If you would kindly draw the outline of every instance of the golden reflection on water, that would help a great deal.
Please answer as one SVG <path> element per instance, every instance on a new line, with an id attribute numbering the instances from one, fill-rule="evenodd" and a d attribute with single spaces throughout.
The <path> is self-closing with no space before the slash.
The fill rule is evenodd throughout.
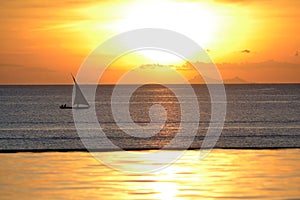
<path id="1" fill-rule="evenodd" d="M 205 198 L 209 199 L 222 198 L 253 198 L 261 199 L 266 198 L 270 199 L 279 198 L 300 198 L 300 149 L 288 149 L 286 150 L 214 150 L 203 160 L 198 160 L 199 151 L 187 151 L 186 155 L 170 166 L 154 174 L 125 174 L 108 167 L 94 159 L 90 154 L 81 152 L 65 153 L 32 153 L 0 154 L 0 185 L 1 199 L 33 199 L 37 198 L 50 199 L 85 199 L 89 198 L 98 199 L 194 199 Z M 103 152 L 104 156 L 112 157 L 117 161 L 123 154 L 119 152 Z M 125 159 L 130 164 L 130 156 Z M 124 159 L 118 164 L 123 165 Z M 174 151 L 167 151 L 167 153 L 174 153 Z M 135 164 L 131 163 L 133 169 Z"/>

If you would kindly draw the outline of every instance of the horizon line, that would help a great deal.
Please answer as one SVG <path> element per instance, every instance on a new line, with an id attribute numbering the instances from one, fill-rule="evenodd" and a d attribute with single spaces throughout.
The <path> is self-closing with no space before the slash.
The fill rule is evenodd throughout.
<path id="1" fill-rule="evenodd" d="M 67 83 L 52 83 L 54 84 L 48 83 L 45 84 L 41 83 L 21 83 L 15 84 L 9 83 L 7 84 L 0 84 L 0 86 L 72 86 L 75 84 Z M 254 83 L 248 82 L 246 83 L 223 83 L 223 85 L 276 85 L 295 84 L 300 84 L 300 82 L 270 82 Z M 121 85 L 139 85 L 141 84 L 137 83 L 119 84 L 109 83 L 100 83 L 96 84 L 79 84 L 82 85 L 102 85 L 106 86 Z M 217 85 L 220 83 L 212 83 L 208 84 L 204 83 L 192 83 L 188 85 Z M 164 84 L 166 83 L 162 83 L 161 84 L 168 85 L 187 85 L 183 83 L 170 83 Z M 158 86 L 161 83 L 159 83 L 147 83 L 142 85 L 154 85 L 158 84 Z"/>

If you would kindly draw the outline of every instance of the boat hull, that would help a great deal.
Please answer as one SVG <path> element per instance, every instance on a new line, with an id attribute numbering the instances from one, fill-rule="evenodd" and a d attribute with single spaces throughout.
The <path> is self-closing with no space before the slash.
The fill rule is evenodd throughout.
<path id="1" fill-rule="evenodd" d="M 90 107 L 72 107 L 68 106 L 64 107 L 60 106 L 60 109 L 87 109 Z"/>

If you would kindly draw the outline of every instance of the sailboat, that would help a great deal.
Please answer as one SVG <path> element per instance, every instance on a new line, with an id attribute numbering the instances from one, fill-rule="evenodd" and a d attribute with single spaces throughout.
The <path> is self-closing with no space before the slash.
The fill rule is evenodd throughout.
<path id="1" fill-rule="evenodd" d="M 74 82 L 75 88 L 75 95 L 73 103 L 73 106 L 68 106 L 65 104 L 60 106 L 60 109 L 88 109 L 90 107 L 89 104 L 84 96 L 82 92 L 73 75 L 72 76 Z"/>

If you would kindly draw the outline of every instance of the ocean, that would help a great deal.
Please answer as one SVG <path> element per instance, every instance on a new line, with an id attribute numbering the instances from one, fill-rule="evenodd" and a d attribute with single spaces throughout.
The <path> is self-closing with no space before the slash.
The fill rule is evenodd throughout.
<path id="1" fill-rule="evenodd" d="M 148 130 L 160 130 L 155 134 L 145 138 L 132 136 L 126 133 L 134 131 L 128 120 L 122 120 L 117 124 L 111 110 L 111 97 L 114 85 L 102 85 L 98 87 L 94 104 L 98 121 L 105 135 L 97 139 L 94 135 L 78 136 L 73 118 L 72 110 L 58 108 L 62 104 L 72 105 L 72 86 L 65 85 L 41 86 L 0 86 L 0 199 L 85 199 L 89 198 L 98 199 L 300 199 L 300 89 L 299 84 L 244 84 L 242 85 L 225 85 L 227 109 L 224 127 L 213 150 L 205 157 L 200 159 L 199 153 L 205 150 L 200 148 L 210 124 L 212 107 L 209 93 L 205 85 L 193 85 L 200 111 L 200 121 L 194 120 L 198 117 L 189 116 L 188 120 L 182 120 L 179 99 L 183 99 L 188 104 L 192 100 L 182 85 L 174 85 L 180 92 L 175 95 L 166 87 L 159 85 L 146 85 L 138 89 L 130 98 L 130 115 L 135 124 Z M 160 119 L 160 113 L 153 115 L 155 120 L 148 114 L 153 104 L 161 104 L 167 112 L 165 121 Z M 177 137 L 181 122 L 186 125 L 197 123 L 199 127 L 195 135 L 184 129 L 183 134 Z M 97 152 L 88 153 L 81 139 L 88 141 L 100 141 Z M 101 148 L 108 140 L 124 151 L 115 151 Z M 152 154 L 156 156 L 137 161 L 136 156 Z M 124 97 L 120 96 L 115 103 L 126 106 Z M 176 138 L 170 149 L 159 150 Z M 181 156 L 169 163 L 166 157 L 172 157 L 173 154 Z M 132 85 L 123 85 L 122 90 L 126 91 L 132 89 Z M 140 171 L 150 167 L 158 168 L 154 171 Z M 104 160 L 94 158 L 98 156 Z M 114 164 L 107 164 L 110 160 Z"/>
<path id="2" fill-rule="evenodd" d="M 235 148 L 239 149 L 256 148 L 300 148 L 300 88 L 298 84 L 267 85 L 257 84 L 250 85 L 226 85 L 227 105 L 227 112 L 224 127 L 215 148 Z M 0 151 L 19 150 L 81 150 L 85 149 L 75 128 L 72 110 L 58 108 L 62 104 L 72 105 L 72 86 L 0 86 L 0 111 Z M 125 133 L 123 129 L 130 132 L 131 127 L 128 121 L 122 121 L 125 127 L 118 127 L 111 110 L 111 97 L 114 86 L 98 86 L 95 102 L 95 106 L 98 120 L 106 136 L 103 140 L 109 139 L 116 145 L 123 149 L 145 149 L 149 150 L 162 148 L 174 138 L 180 127 L 180 123 L 199 123 L 199 128 L 196 135 L 192 135 L 187 131 L 180 137 L 172 148 L 180 149 L 190 137 L 195 137 L 189 148 L 199 148 L 207 132 L 211 117 L 211 107 L 209 94 L 205 85 L 194 85 L 200 110 L 200 121 L 195 121 L 191 115 L 188 121 L 181 121 L 180 103 L 174 93 L 167 88 L 159 85 L 147 85 L 140 88 L 132 95 L 129 108 L 130 114 L 134 122 L 149 129 L 146 125 L 150 122 L 149 109 L 153 104 L 161 104 L 167 111 L 167 121 L 154 136 L 146 138 L 133 137 Z M 191 97 L 187 96 L 184 89 L 180 91 L 181 85 L 176 85 L 181 93 L 177 94 L 183 97 L 185 101 L 190 101 Z M 125 91 L 134 86 L 123 86 Z M 123 105 L 122 97 L 117 103 Z M 93 140 L 91 135 L 88 139 Z"/>

